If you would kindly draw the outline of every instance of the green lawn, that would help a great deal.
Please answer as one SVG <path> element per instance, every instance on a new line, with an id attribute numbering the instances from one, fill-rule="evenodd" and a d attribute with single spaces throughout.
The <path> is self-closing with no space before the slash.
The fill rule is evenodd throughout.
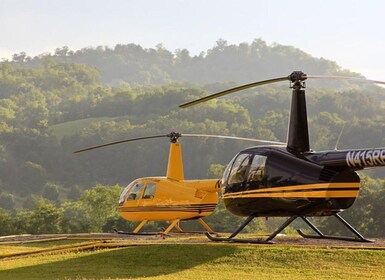
<path id="1" fill-rule="evenodd" d="M 97 122 L 102 122 L 116 119 L 114 118 L 89 118 L 85 119 L 77 120 L 58 124 L 51 126 L 50 128 L 59 140 L 60 142 L 63 137 L 72 135 L 91 125 L 92 123 Z"/>
<path id="2" fill-rule="evenodd" d="M 37 252 L 46 249 L 61 248 L 65 248 L 75 244 L 81 245 L 82 244 L 87 244 L 96 242 L 97 240 L 94 241 L 88 240 L 87 241 L 83 240 L 63 239 L 65 240 L 59 240 L 43 242 L 29 242 L 21 243 L 23 242 L 12 244 L 0 244 L 0 258 L 14 254 L 19 254 L 29 252 Z"/>
<path id="3" fill-rule="evenodd" d="M 76 252 L 54 255 L 48 255 L 0 261 L 0 279 L 140 279 L 146 277 L 146 279 L 265 279 L 385 279 L 385 251 L 367 250 L 360 250 L 299 248 L 276 246 L 216 245 L 180 245 L 168 244 L 166 245 L 148 245 L 134 246 L 121 249 L 112 249 L 89 252 Z"/>

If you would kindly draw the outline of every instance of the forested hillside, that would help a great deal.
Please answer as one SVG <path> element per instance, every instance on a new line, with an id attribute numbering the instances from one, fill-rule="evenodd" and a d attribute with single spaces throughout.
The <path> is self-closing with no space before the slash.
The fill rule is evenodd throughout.
<path id="1" fill-rule="evenodd" d="M 256 39 L 251 43 L 242 43 L 238 45 L 230 45 L 223 39 L 217 41 L 214 47 L 197 55 L 191 55 L 187 49 L 179 49 L 173 52 L 164 48 L 161 44 L 154 48 L 147 49 L 135 44 L 117 45 L 112 48 L 104 46 L 93 48 L 86 48 L 76 51 L 72 51 L 67 47 L 57 48 L 53 54 L 44 54 L 32 58 L 24 53 L 14 54 L 11 64 L 24 68 L 39 67 L 46 58 L 51 58 L 59 62 L 71 62 L 95 67 L 101 74 L 101 82 L 105 85 L 121 85 L 127 83 L 131 85 L 155 85 L 172 83 L 176 81 L 202 85 L 220 82 L 230 82 L 245 83 L 286 74 L 298 69 L 308 73 L 353 74 L 347 70 L 341 69 L 336 63 L 329 60 L 316 58 L 294 47 L 275 44 L 269 46 L 262 39 Z"/>
<path id="2" fill-rule="evenodd" d="M 160 45 L 155 49 L 146 49 L 134 44 L 92 48 L 73 51 L 65 47 L 57 49 L 54 54 L 44 54 L 31 58 L 26 53 L 14 54 L 12 61 L 3 61 L 0 66 L 0 207 L 11 209 L 31 207 L 31 195 L 41 195 L 59 205 L 62 201 L 78 199 L 84 191 L 98 184 L 111 185 L 126 185 L 135 178 L 152 175 L 165 175 L 168 150 L 168 140 L 151 140 L 147 142 L 126 144 L 81 154 L 72 154 L 77 149 L 112 141 L 134 137 L 166 133 L 171 131 L 231 135 L 285 141 L 291 95 L 288 83 L 261 87 L 216 100 L 188 109 L 178 109 L 179 104 L 225 88 L 262 79 L 289 75 L 294 69 L 313 74 L 331 74 L 361 76 L 340 68 L 335 62 L 316 58 L 295 48 L 276 44 L 269 46 L 260 38 L 250 44 L 230 45 L 220 39 L 214 47 L 199 55 L 191 56 L 187 50 L 168 51 Z M 385 116 L 384 112 L 385 90 L 381 87 L 343 82 L 308 81 L 307 93 L 311 146 L 314 150 L 334 149 L 340 131 L 345 127 L 338 148 L 380 147 L 385 145 Z M 218 165 L 226 165 L 239 149 L 247 147 L 250 143 L 207 139 L 182 139 L 186 177 L 191 178 L 204 178 L 208 176 L 221 176 L 216 172 Z M 369 176 L 384 177 L 384 170 L 378 169 L 369 172 Z"/>

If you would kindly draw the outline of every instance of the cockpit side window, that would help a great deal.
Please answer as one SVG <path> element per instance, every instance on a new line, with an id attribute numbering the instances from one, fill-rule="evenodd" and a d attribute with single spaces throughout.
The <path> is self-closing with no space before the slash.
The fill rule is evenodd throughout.
<path id="1" fill-rule="evenodd" d="M 147 183 L 145 190 L 143 194 L 143 199 L 150 199 L 154 198 L 155 195 L 156 185 L 155 183 Z"/>
<path id="2" fill-rule="evenodd" d="M 265 176 L 265 172 L 266 156 L 256 155 L 255 155 L 252 161 L 248 175 L 248 179 L 247 180 L 248 184 L 257 186 L 261 183 Z"/>
<path id="3" fill-rule="evenodd" d="M 127 201 L 134 200 L 138 200 L 140 198 L 140 194 L 142 189 L 144 185 L 144 183 L 140 182 L 138 182 L 134 184 L 134 185 L 131 189 L 128 195 L 127 200 Z"/>
<path id="4" fill-rule="evenodd" d="M 245 178 L 248 168 L 251 155 L 247 154 L 240 154 L 235 160 L 229 176 L 229 179 L 228 184 L 238 184 L 244 182 L 246 178 Z"/>

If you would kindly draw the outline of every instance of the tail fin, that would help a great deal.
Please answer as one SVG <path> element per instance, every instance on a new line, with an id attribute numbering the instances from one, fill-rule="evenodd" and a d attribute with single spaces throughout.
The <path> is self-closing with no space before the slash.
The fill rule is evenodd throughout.
<path id="1" fill-rule="evenodd" d="M 173 143 L 172 141 L 170 144 L 169 161 L 168 159 L 167 177 L 168 179 L 177 180 L 179 181 L 184 180 L 184 174 L 182 157 L 181 144 L 177 142 Z"/>

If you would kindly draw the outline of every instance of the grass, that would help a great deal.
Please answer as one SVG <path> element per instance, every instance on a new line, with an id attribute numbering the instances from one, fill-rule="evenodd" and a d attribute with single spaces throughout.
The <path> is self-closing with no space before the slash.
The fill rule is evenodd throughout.
<path id="1" fill-rule="evenodd" d="M 60 247 L 76 244 L 82 244 L 89 243 L 90 241 L 67 239 L 63 240 L 59 240 L 43 242 L 33 242 L 9 244 L 1 244 L 0 247 L 0 258 L 5 256 L 7 255 L 20 253 L 29 252 L 39 251 L 42 249 Z"/>
<path id="2" fill-rule="evenodd" d="M 46 255 L 0 261 L 0 279 L 145 279 L 250 279 L 254 278 L 265 279 L 383 279 L 385 274 L 385 251 L 364 250 L 297 248 L 286 246 L 251 246 L 241 245 L 237 246 L 222 244 L 187 244 L 183 245 L 172 244 L 148 245 L 134 246 L 121 249 L 113 249 L 84 252 L 76 252 L 54 255 Z"/>
<path id="3" fill-rule="evenodd" d="M 90 118 L 72 121 L 67 122 L 54 125 L 50 127 L 50 128 L 60 142 L 63 137 L 72 135 L 91 125 L 91 124 L 95 122 L 99 122 L 112 120 L 115 118 L 106 118 L 100 117 L 102 118 Z"/>

